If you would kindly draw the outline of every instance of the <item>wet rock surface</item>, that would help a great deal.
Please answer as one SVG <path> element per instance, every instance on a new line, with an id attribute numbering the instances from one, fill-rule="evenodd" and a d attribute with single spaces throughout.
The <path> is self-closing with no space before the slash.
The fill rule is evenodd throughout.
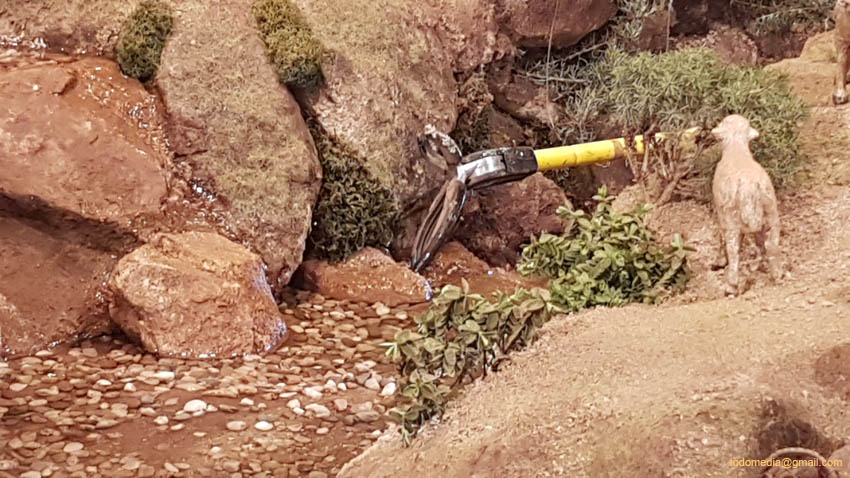
<path id="1" fill-rule="evenodd" d="M 129 336 L 139 341 L 147 351 L 162 355 L 201 356 L 227 356 L 266 352 L 277 347 L 286 336 L 286 328 L 266 280 L 260 257 L 241 246 L 213 233 L 192 232 L 180 234 L 162 234 L 121 259 L 112 274 L 109 285 L 113 296 L 109 306 L 110 316 Z"/>
<path id="2" fill-rule="evenodd" d="M 156 101 L 140 84 L 124 78 L 114 62 L 95 58 L 75 59 L 58 55 L 33 55 L 4 52 L 0 57 L 0 97 L 4 98 L 0 116 L 0 294 L 3 298 L 0 313 L 0 355 L 32 352 L 55 342 L 109 329 L 101 289 L 115 261 L 165 221 L 162 211 L 168 192 L 168 153 L 165 149 Z"/>
<path id="3" fill-rule="evenodd" d="M 177 157 L 179 173 L 220 215 L 229 233 L 259 253 L 267 265 L 269 281 L 276 292 L 286 285 L 301 260 L 315 202 L 320 188 L 321 170 L 313 142 L 297 104 L 286 88 L 281 85 L 267 58 L 264 44 L 258 35 L 249 2 L 214 1 L 182 1 L 175 17 L 174 29 L 164 48 L 156 83 L 167 109 L 169 124 L 168 136 Z"/>
<path id="4" fill-rule="evenodd" d="M 566 194 L 554 182 L 539 173 L 518 182 L 493 187 L 478 192 L 472 197 L 464 208 L 463 214 L 454 237 L 476 255 L 490 264 L 498 266 L 516 264 L 521 252 L 521 246 L 529 242 L 531 235 L 539 235 L 544 232 L 559 234 L 564 231 L 564 223 L 555 213 L 557 208 L 567 203 Z"/>
<path id="5" fill-rule="evenodd" d="M 428 285 L 425 279 L 411 270 L 406 264 L 396 262 L 389 256 L 374 248 L 365 248 L 343 262 L 336 264 L 318 260 L 306 260 L 293 278 L 293 285 L 301 289 L 312 291 L 331 299 L 340 300 L 360 300 L 371 303 L 380 302 L 391 307 L 406 304 L 422 303 L 428 299 Z"/>
<path id="6" fill-rule="evenodd" d="M 0 65 L 0 97 L 4 98 L 4 106 L 0 114 L 0 193 L 26 207 L 48 209 L 75 216 L 84 221 L 107 223 L 119 230 L 130 229 L 141 221 L 156 220 L 168 192 L 167 186 L 169 158 L 161 133 L 161 119 L 156 110 L 156 99 L 138 83 L 123 76 L 116 63 L 104 59 L 59 57 L 40 59 L 21 56 Z"/>
<path id="7" fill-rule="evenodd" d="M 103 338 L 84 342 L 75 348 L 46 351 L 0 364 L 0 476 L 107 477 L 220 477 L 224 476 L 277 477 L 336 476 L 342 465 L 365 449 L 388 424 L 385 412 L 394 405 L 393 398 L 380 393 L 395 381 L 395 366 L 385 363 L 380 342 L 390 339 L 401 326 L 408 326 L 414 311 L 406 307 L 391 309 L 359 302 L 333 301 L 312 294 L 287 292 L 281 311 L 292 330 L 291 340 L 276 352 L 263 356 L 251 355 L 237 359 L 186 360 L 156 357 L 120 339 Z"/>
<path id="8" fill-rule="evenodd" d="M 464 279 L 468 282 L 471 292 L 481 294 L 486 296 L 499 291 L 511 293 L 518 288 L 546 287 L 548 282 L 544 279 L 523 276 L 511 268 L 492 267 L 469 251 L 460 243 L 455 240 L 444 245 L 425 269 L 423 274 L 435 288 L 450 284 L 461 286 Z"/>

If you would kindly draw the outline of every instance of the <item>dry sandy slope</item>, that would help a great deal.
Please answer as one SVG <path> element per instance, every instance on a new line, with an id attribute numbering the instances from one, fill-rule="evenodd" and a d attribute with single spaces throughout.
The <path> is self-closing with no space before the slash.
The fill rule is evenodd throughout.
<path id="1" fill-rule="evenodd" d="M 826 176 L 850 158 L 847 137 L 841 131 L 848 126 L 848 108 L 817 108 L 805 132 L 818 137 L 806 141 L 814 172 L 805 191 L 782 198 L 785 253 L 791 269 L 789 277 L 773 287 L 756 275 L 755 289 L 736 299 L 717 298 L 706 285 L 718 282 L 720 272 L 703 271 L 697 280 L 700 302 L 653 307 L 636 305 L 620 309 L 599 309 L 551 322 L 535 347 L 518 354 L 501 371 L 472 386 L 450 408 L 442 424 L 429 426 L 412 447 L 404 449 L 394 430 L 343 469 L 339 477 L 429 476 L 464 477 L 634 476 L 759 477 L 759 469 L 732 466 L 729 459 L 762 458 L 781 446 L 807 446 L 828 454 L 850 437 L 848 406 L 850 385 L 850 192 L 846 181 Z M 707 241 L 712 234 L 704 231 L 692 233 Z"/>

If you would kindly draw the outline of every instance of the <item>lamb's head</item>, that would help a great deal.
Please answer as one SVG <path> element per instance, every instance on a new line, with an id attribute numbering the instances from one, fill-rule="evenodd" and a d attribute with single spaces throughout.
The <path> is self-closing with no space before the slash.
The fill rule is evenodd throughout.
<path id="1" fill-rule="evenodd" d="M 734 114 L 728 116 L 721 121 L 718 126 L 711 131 L 714 136 L 721 140 L 724 144 L 737 143 L 742 143 L 746 144 L 759 137 L 759 133 L 756 129 L 752 128 L 748 119 L 740 115 Z"/>

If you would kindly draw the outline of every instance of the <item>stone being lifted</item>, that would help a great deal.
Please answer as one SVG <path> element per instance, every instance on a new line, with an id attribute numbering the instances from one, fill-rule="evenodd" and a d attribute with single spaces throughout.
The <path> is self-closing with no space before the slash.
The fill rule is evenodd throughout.
<path id="1" fill-rule="evenodd" d="M 757 244 L 774 280 L 778 280 L 782 276 L 779 255 L 780 228 L 777 202 L 772 181 L 764 169 L 754 158 L 749 148 L 749 142 L 759 137 L 759 132 L 750 126 L 749 120 L 739 115 L 729 115 L 711 133 L 722 141 L 722 157 L 716 168 L 712 184 L 713 200 L 726 250 L 726 293 L 732 295 L 740 294 L 739 259 L 742 234 L 755 234 Z"/>

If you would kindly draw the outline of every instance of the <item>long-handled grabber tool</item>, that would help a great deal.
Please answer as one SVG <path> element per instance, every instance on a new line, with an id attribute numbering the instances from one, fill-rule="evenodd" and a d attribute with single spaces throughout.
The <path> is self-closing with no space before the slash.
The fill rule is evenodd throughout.
<path id="1" fill-rule="evenodd" d="M 410 265 L 413 270 L 420 271 L 427 265 L 442 245 L 452 234 L 459 220 L 464 205 L 472 192 L 492 186 L 520 180 L 537 172 L 563 169 L 588 164 L 602 163 L 631 154 L 643 154 L 646 148 L 643 135 L 638 135 L 630 141 L 624 138 L 605 140 L 568 146 L 564 146 L 535 150 L 529 147 L 508 147 L 480 151 L 464 156 L 456 170 L 456 174 L 445 183 L 433 201 L 417 233 L 413 247 Z M 430 129 L 425 141 L 439 142 L 444 146 L 448 144 L 456 151 L 461 151 L 448 136 Z M 699 128 L 692 128 L 680 133 L 657 133 L 652 138 L 657 141 L 672 137 L 684 138 L 693 137 L 699 132 Z"/>

